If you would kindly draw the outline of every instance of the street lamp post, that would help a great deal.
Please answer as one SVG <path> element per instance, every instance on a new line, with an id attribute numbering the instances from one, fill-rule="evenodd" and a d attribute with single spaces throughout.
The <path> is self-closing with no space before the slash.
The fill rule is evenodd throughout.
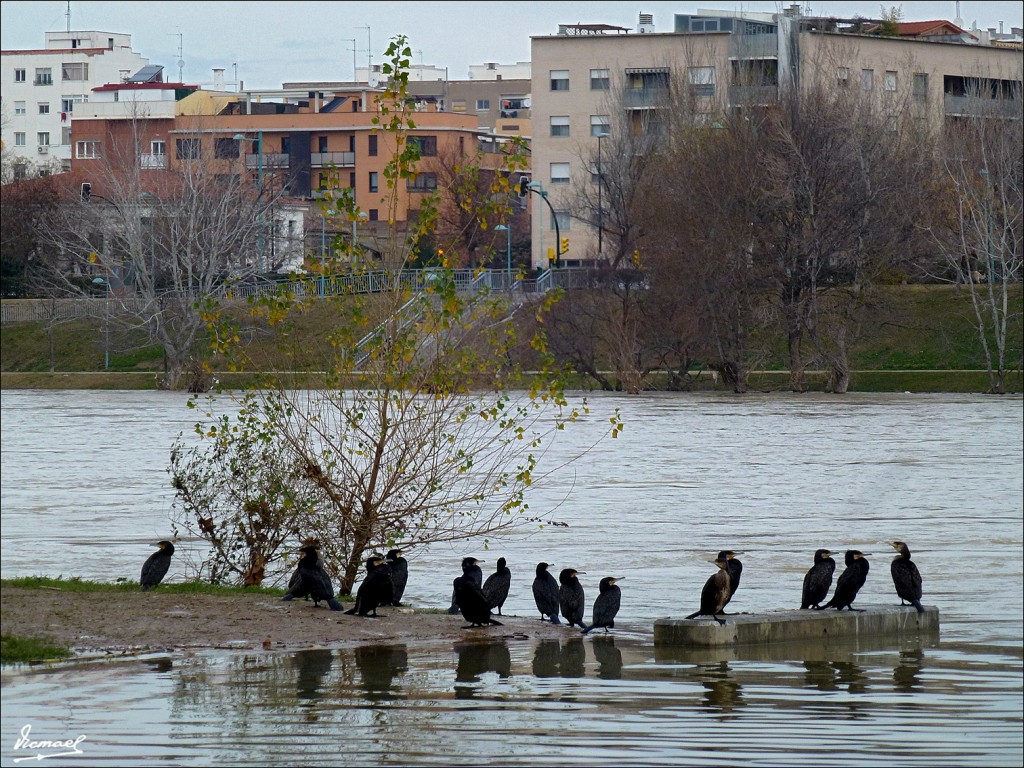
<path id="1" fill-rule="evenodd" d="M 511 228 L 512 227 L 500 224 L 495 226 L 495 231 L 505 231 L 507 240 L 506 257 L 507 287 L 511 287 L 512 282 L 511 273 L 512 275 L 511 262 Z"/>
<path id="2" fill-rule="evenodd" d="M 602 191 L 603 187 L 602 164 L 602 144 L 603 134 L 599 133 L 597 137 L 598 148 L 597 159 L 598 193 L 598 259 L 602 260 L 603 248 L 603 208 Z"/>
<path id="3" fill-rule="evenodd" d="M 357 252 L 357 223 L 359 219 L 366 219 L 368 215 L 364 212 L 359 212 L 358 215 L 353 217 L 352 224 L 352 257 L 350 263 L 354 265 Z"/>
<path id="4" fill-rule="evenodd" d="M 548 198 L 548 193 L 543 190 L 543 185 L 539 182 L 531 182 L 528 186 L 529 190 L 539 195 L 549 207 L 556 233 L 556 243 L 555 252 L 556 264 L 561 253 L 561 247 L 560 228 L 556 211 Z M 539 241 L 542 257 L 544 256 L 543 245 L 543 218 L 542 213 L 539 216 L 540 227 L 539 230 L 540 237 Z"/>
<path id="5" fill-rule="evenodd" d="M 325 295 L 325 283 L 326 261 L 326 245 L 325 228 L 326 216 L 321 213 L 321 264 L 320 287 L 320 298 L 323 299 Z"/>
<path id="6" fill-rule="evenodd" d="M 263 255 L 264 251 L 262 206 L 263 202 L 263 131 L 259 130 L 255 139 L 246 136 L 240 133 L 233 136 L 234 141 L 250 141 L 255 143 L 257 154 L 257 177 L 259 210 L 257 221 L 257 274 L 261 274 L 263 270 Z"/>
<path id="7" fill-rule="evenodd" d="M 93 284 L 106 286 L 104 310 L 104 369 L 109 370 L 109 312 L 110 284 L 109 280 L 101 277 L 97 277 L 92 280 Z"/>

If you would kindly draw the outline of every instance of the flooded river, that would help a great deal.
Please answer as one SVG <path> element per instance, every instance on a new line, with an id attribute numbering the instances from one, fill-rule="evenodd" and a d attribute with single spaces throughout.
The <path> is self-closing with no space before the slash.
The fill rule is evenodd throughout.
<path id="1" fill-rule="evenodd" d="M 588 613 L 602 575 L 624 576 L 622 606 L 613 634 L 582 639 L 567 629 L 563 641 L 433 644 L 287 652 L 214 652 L 37 669 L 4 668 L 1 755 L 4 766 L 31 753 L 14 746 L 27 723 L 33 739 L 72 739 L 84 734 L 80 754 L 46 759 L 46 764 L 275 765 L 311 761 L 329 764 L 566 764 L 600 760 L 608 764 L 1018 765 L 1022 761 L 1024 409 L 1021 398 L 956 395 L 667 395 L 591 396 L 593 416 L 586 424 L 567 430 L 551 452 L 551 467 L 579 453 L 605 428 L 612 408 L 621 408 L 626 430 L 550 476 L 529 499 L 534 514 L 570 523 L 517 538 L 411 551 L 408 599 L 418 607 L 446 607 L 462 555 L 508 560 L 514 583 L 504 613 L 535 616 L 530 584 L 539 559 L 585 571 Z M 157 392 L 3 392 L 2 397 L 2 574 L 134 579 L 152 541 L 169 536 L 172 495 L 166 471 L 170 442 L 196 420 L 183 395 Z M 871 552 L 872 571 L 857 603 L 891 604 L 895 599 L 888 571 L 892 539 L 907 540 L 924 577 L 925 603 L 941 611 L 941 637 L 901 644 L 889 642 L 675 653 L 653 646 L 652 621 L 695 611 L 701 586 L 714 567 L 707 562 L 719 549 L 742 550 L 745 577 L 729 609 L 748 612 L 798 606 L 802 578 L 817 547 Z M 184 541 L 169 577 L 181 579 L 202 551 L 200 542 Z"/>

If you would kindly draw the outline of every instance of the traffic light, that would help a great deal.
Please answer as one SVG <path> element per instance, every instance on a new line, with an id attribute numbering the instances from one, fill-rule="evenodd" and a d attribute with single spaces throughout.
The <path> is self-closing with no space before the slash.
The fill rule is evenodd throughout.
<path id="1" fill-rule="evenodd" d="M 527 195 L 529 191 L 529 187 L 530 181 L 529 177 L 525 176 L 521 176 L 518 183 L 517 187 L 518 195 L 522 197 Z"/>
<path id="2" fill-rule="evenodd" d="M 569 238 L 564 236 L 561 240 L 561 249 L 560 254 L 567 254 L 569 249 Z"/>
<path id="3" fill-rule="evenodd" d="M 83 202 L 89 202 L 91 197 L 91 183 L 87 182 L 83 182 L 81 185 L 81 198 Z"/>

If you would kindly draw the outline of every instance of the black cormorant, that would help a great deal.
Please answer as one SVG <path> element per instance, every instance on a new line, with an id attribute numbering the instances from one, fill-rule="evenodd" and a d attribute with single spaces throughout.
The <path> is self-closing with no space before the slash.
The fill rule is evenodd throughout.
<path id="1" fill-rule="evenodd" d="M 899 541 L 893 541 L 892 546 L 900 553 L 891 563 L 891 573 L 897 594 L 901 599 L 901 606 L 909 603 L 914 606 L 919 613 L 925 612 L 921 603 L 922 591 L 922 579 L 916 564 L 912 562 L 910 550 L 906 543 Z"/>
<path id="2" fill-rule="evenodd" d="M 852 603 L 865 582 L 869 571 L 869 564 L 862 552 L 855 550 L 848 550 L 845 554 L 845 562 L 846 568 L 839 578 L 832 598 L 827 604 L 818 607 L 818 611 L 833 607 L 840 611 L 845 607 L 852 611 L 861 611 L 862 609 L 852 609 Z"/>
<path id="3" fill-rule="evenodd" d="M 142 566 L 140 580 L 142 591 L 146 591 L 160 583 L 168 571 L 171 559 L 176 547 L 170 541 L 164 540 L 157 543 L 158 551 L 150 555 Z"/>
<path id="4" fill-rule="evenodd" d="M 460 611 L 469 624 L 464 629 L 489 625 L 502 625 L 491 617 L 490 608 L 487 600 L 481 588 L 472 576 L 465 574 L 453 580 L 453 588 Z"/>
<path id="5" fill-rule="evenodd" d="M 592 623 L 581 630 L 585 634 L 596 628 L 604 627 L 606 632 L 614 626 L 614 619 L 620 609 L 621 591 L 616 582 L 621 579 L 614 577 L 605 577 L 599 582 L 599 595 L 595 601 L 592 612 Z"/>
<path id="6" fill-rule="evenodd" d="M 347 615 L 359 615 L 365 617 L 377 617 L 376 611 L 378 606 L 391 605 L 393 597 L 393 588 L 390 569 L 386 567 L 382 555 L 375 554 L 367 559 L 366 564 L 367 574 L 357 590 L 355 606 L 346 612 Z"/>
<path id="7" fill-rule="evenodd" d="M 835 562 L 828 549 L 817 549 L 814 555 L 814 564 L 807 572 L 803 581 L 801 609 L 818 608 L 820 604 L 827 596 L 832 583 L 835 566 Z"/>
<path id="8" fill-rule="evenodd" d="M 317 548 L 313 545 L 308 545 L 299 549 L 303 554 L 297 565 L 297 581 L 293 575 L 294 585 L 289 588 L 281 600 L 291 600 L 297 597 L 311 596 L 316 607 L 320 601 L 326 601 L 331 610 L 339 611 L 343 608 L 334 597 L 334 589 L 329 576 L 319 563 Z"/>
<path id="9" fill-rule="evenodd" d="M 472 557 L 464 557 L 461 564 L 462 574 L 471 578 L 476 582 L 477 586 L 482 588 L 483 579 L 482 570 L 477 563 L 484 562 Z M 458 614 L 460 609 L 457 601 L 457 597 L 453 589 L 452 601 L 448 613 L 454 615 Z"/>
<path id="10" fill-rule="evenodd" d="M 582 621 L 585 608 L 584 604 L 585 600 L 584 590 L 577 577 L 581 572 L 571 568 L 561 570 L 559 577 L 559 605 L 561 614 L 568 622 L 570 627 L 578 624 L 582 630 L 586 627 Z"/>
<path id="11" fill-rule="evenodd" d="M 500 557 L 497 562 L 495 573 L 491 574 L 483 584 L 482 589 L 491 609 L 497 609 L 498 614 L 502 615 L 501 609 L 508 595 L 511 582 L 511 572 L 507 565 L 505 557 Z"/>
<path id="12" fill-rule="evenodd" d="M 549 620 L 555 624 L 560 624 L 558 596 L 558 584 L 553 575 L 548 572 L 549 564 L 545 562 L 539 562 L 536 568 L 536 574 L 532 587 L 536 605 L 541 615 L 541 620 Z"/>
<path id="13" fill-rule="evenodd" d="M 404 594 L 408 579 L 408 562 L 399 549 L 392 549 L 387 554 L 386 561 L 389 565 L 391 569 L 391 576 L 393 587 L 393 596 L 392 605 L 397 606 L 402 606 L 401 599 Z"/>
<path id="14" fill-rule="evenodd" d="M 290 591 L 299 586 L 301 578 L 301 574 L 300 570 L 297 566 L 288 583 L 288 590 Z M 319 550 L 319 541 L 315 539 L 307 539 L 302 546 L 311 546 Z M 306 601 L 310 601 L 310 595 L 307 590 L 303 596 Z M 320 566 L 319 551 L 316 564 Z M 315 605 L 318 606 L 318 601 Z"/>
<path id="15" fill-rule="evenodd" d="M 718 553 L 718 559 L 724 559 L 726 562 L 726 568 L 729 574 L 730 580 L 729 595 L 719 613 L 725 616 L 724 608 L 731 600 L 738 588 L 741 579 L 743 567 L 742 562 L 736 558 L 736 554 L 743 554 L 727 550 Z"/>
<path id="16" fill-rule="evenodd" d="M 687 616 L 687 620 L 702 616 L 709 616 L 723 626 L 726 622 L 717 616 L 728 601 L 730 596 L 730 576 L 727 568 L 728 561 L 727 557 L 720 556 L 712 562 L 720 569 L 707 580 L 701 592 L 699 610 Z"/>

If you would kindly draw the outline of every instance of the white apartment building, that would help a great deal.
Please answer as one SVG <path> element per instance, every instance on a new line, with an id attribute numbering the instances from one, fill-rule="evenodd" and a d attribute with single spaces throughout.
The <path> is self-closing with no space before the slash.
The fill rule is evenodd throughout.
<path id="1" fill-rule="evenodd" d="M 26 175 L 31 170 L 48 174 L 70 170 L 73 144 L 71 119 L 76 105 L 91 101 L 95 87 L 123 81 L 149 64 L 148 60 L 132 50 L 130 34 L 95 31 L 46 32 L 44 49 L 0 50 L 0 101 L 4 163 L 13 176 Z"/>
<path id="2" fill-rule="evenodd" d="M 851 89 L 883 108 L 907 104 L 915 116 L 941 126 L 942 121 L 971 115 L 978 106 L 974 93 L 988 94 L 995 109 L 1009 108 L 1021 98 L 1022 50 L 959 41 L 877 36 L 840 20 L 802 17 L 797 5 L 778 15 L 699 10 L 697 14 L 675 14 L 671 32 L 657 31 L 650 14 L 642 14 L 636 31 L 602 24 L 562 25 L 556 35 L 531 37 L 532 81 L 532 183 L 547 199 L 531 194 L 532 266 L 547 268 L 560 239 L 569 239 L 569 255 L 559 257 L 559 264 L 569 266 L 608 258 L 607 241 L 600 255 L 596 222 L 575 219 L 570 213 L 582 190 L 597 183 L 596 161 L 602 137 L 611 137 L 614 125 L 636 133 L 656 129 L 664 120 L 664 109 L 671 108 L 670 93 L 686 93 L 689 107 L 709 122 L 729 108 L 769 105 L 787 89 L 806 89 L 818 84 Z"/>

